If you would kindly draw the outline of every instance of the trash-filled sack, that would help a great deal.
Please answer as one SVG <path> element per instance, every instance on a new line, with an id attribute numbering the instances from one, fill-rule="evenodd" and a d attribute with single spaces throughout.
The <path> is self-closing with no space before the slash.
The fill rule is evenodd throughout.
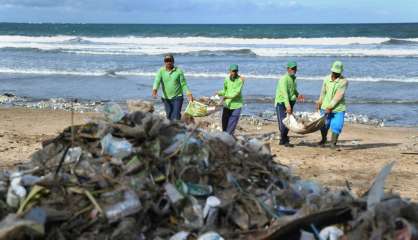
<path id="1" fill-rule="evenodd" d="M 185 113 L 193 117 L 204 117 L 214 113 L 220 110 L 221 106 L 221 102 L 220 100 L 215 98 L 216 97 L 206 98 L 208 97 L 203 97 L 199 99 L 200 100 L 190 102 L 186 108 Z"/>
<path id="2" fill-rule="evenodd" d="M 325 122 L 325 116 L 322 115 L 318 112 L 315 113 L 310 115 L 306 115 L 301 117 L 297 119 L 293 114 L 287 115 L 287 117 L 283 120 L 283 124 L 291 131 L 300 134 L 305 134 L 312 133 L 319 130 L 324 126 Z"/>
<path id="3" fill-rule="evenodd" d="M 186 113 L 194 117 L 202 117 L 207 116 L 208 110 L 208 106 L 199 102 L 195 101 L 192 101 L 191 103 L 190 101 L 186 108 L 185 113 Z"/>

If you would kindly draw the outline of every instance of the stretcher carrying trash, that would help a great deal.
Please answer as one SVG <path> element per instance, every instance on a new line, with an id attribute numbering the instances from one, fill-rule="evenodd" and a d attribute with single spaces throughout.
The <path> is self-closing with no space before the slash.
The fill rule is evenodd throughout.
<path id="1" fill-rule="evenodd" d="M 303 117 L 297 118 L 292 114 L 288 115 L 284 120 L 283 118 L 283 124 L 291 131 L 300 134 L 305 134 L 312 133 L 319 130 L 324 126 L 325 122 L 325 115 L 321 115 L 319 112 L 315 112 L 317 113 L 301 116 Z"/>

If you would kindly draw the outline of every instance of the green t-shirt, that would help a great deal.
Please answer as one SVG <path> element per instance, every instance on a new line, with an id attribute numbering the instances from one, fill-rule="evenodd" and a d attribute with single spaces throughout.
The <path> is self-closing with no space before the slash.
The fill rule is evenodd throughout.
<path id="1" fill-rule="evenodd" d="M 275 105 L 277 105 L 277 103 L 284 103 L 286 107 L 290 107 L 290 101 L 296 101 L 299 94 L 297 90 L 296 77 L 297 76 L 290 76 L 289 74 L 285 74 L 278 80 L 276 90 Z"/>
<path id="2" fill-rule="evenodd" d="M 224 81 L 224 85 L 223 90 L 219 91 L 218 94 L 219 96 L 223 96 L 225 97 L 224 102 L 224 106 L 229 109 L 237 109 L 242 107 L 243 105 L 242 90 L 243 85 L 243 81 L 239 76 L 235 79 L 231 80 L 229 76 L 227 76 Z"/>
<path id="3" fill-rule="evenodd" d="M 324 79 L 321 94 L 322 103 L 321 108 L 322 109 L 332 108 L 333 112 L 341 112 L 346 111 L 346 106 L 345 99 L 344 95 L 347 88 L 348 84 L 347 80 L 342 76 L 336 80 L 332 81 L 331 74 Z"/>
<path id="4" fill-rule="evenodd" d="M 166 99 L 171 99 L 178 96 L 182 96 L 184 91 L 188 95 L 190 92 L 185 79 L 183 71 L 179 67 L 174 67 L 170 72 L 164 67 L 160 68 L 155 77 L 153 88 L 154 90 L 158 90 L 161 83 L 162 87 L 163 95 L 162 97 Z"/>

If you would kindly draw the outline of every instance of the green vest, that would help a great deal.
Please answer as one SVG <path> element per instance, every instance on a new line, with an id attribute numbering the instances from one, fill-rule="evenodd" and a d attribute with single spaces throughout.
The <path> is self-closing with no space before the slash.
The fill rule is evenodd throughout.
<path id="1" fill-rule="evenodd" d="M 165 67 L 160 68 L 155 77 L 153 89 L 158 91 L 160 84 L 162 85 L 163 97 L 165 99 L 171 99 L 178 96 L 182 96 L 184 92 L 191 93 L 189 89 L 186 82 L 183 71 L 179 67 L 174 67 L 171 71 L 167 71 Z"/>
<path id="2" fill-rule="evenodd" d="M 225 78 L 223 90 L 219 91 L 217 95 L 227 97 L 224 101 L 224 106 L 229 109 L 237 109 L 242 107 L 243 105 L 242 89 L 243 85 L 243 80 L 239 77 L 233 80 L 231 80 L 229 76 Z"/>
<path id="3" fill-rule="evenodd" d="M 348 84 L 347 80 L 343 77 L 342 76 L 336 80 L 332 81 L 331 76 L 331 74 L 324 79 L 323 86 L 323 90 L 324 92 L 322 98 L 322 102 L 321 109 L 326 109 L 331 106 L 332 101 L 338 91 L 343 91 L 343 94 L 344 93 L 348 85 Z M 341 112 L 346 111 L 346 109 L 345 96 L 343 96 L 341 100 L 332 108 L 333 112 Z"/>
<path id="4" fill-rule="evenodd" d="M 296 101 L 299 94 L 297 90 L 296 77 L 297 76 L 291 76 L 288 74 L 284 74 L 277 83 L 276 90 L 275 105 L 277 105 L 277 103 L 283 103 L 287 106 L 285 107 L 290 107 L 290 101 Z"/>

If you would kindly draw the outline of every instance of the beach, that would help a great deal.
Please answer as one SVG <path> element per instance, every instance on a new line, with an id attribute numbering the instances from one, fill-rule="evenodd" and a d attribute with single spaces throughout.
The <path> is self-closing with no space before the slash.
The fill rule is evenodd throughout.
<path id="1" fill-rule="evenodd" d="M 340 148 L 337 152 L 327 148 L 316 147 L 316 142 L 320 140 L 319 133 L 304 135 L 290 134 L 294 148 L 285 148 L 278 145 L 277 132 L 277 122 L 268 121 L 258 125 L 247 119 L 242 119 L 238 125 L 237 134 L 257 137 L 266 136 L 265 142 L 270 145 L 272 153 L 276 155 L 277 161 L 288 166 L 298 175 L 305 179 L 311 179 L 317 181 L 330 188 L 341 188 L 350 186 L 355 194 L 362 194 L 370 185 L 372 180 L 383 166 L 390 161 L 397 161 L 386 185 L 386 189 L 398 193 L 407 198 L 418 200 L 418 158 L 416 154 L 418 150 L 418 128 L 379 127 L 357 124 L 346 124 L 340 140 Z M 29 160 L 32 153 L 41 147 L 42 141 L 52 138 L 65 128 L 71 125 L 71 112 L 56 110 L 38 110 L 26 108 L 0 108 L 0 168 L 7 168 L 21 162 Z M 100 116 L 100 113 L 74 113 L 74 124 L 80 124 Z M 211 123 L 219 124 L 219 120 L 215 117 L 207 117 L 196 120 Z"/>
<path id="2" fill-rule="evenodd" d="M 246 103 L 242 114 L 261 116 L 274 114 L 273 104 L 277 81 L 286 72 L 286 63 L 291 60 L 298 62 L 297 84 L 299 92 L 305 96 L 306 103 L 296 105 L 296 111 L 314 112 L 314 103 L 318 98 L 324 78 L 330 73 L 331 64 L 337 59 L 344 63 L 344 77 L 350 82 L 346 93 L 347 113 L 365 123 L 372 121 L 382 123 L 386 126 L 417 127 L 418 111 L 418 61 L 418 24 L 353 24 L 315 25 L 307 24 L 285 25 L 276 24 L 268 25 L 241 24 L 237 25 L 194 25 L 110 24 L 38 24 L 0 23 L 0 94 L 10 93 L 29 102 L 45 101 L 52 98 L 75 99 L 82 101 L 107 101 L 124 102 L 129 99 L 139 99 L 151 100 L 151 89 L 156 72 L 163 66 L 163 55 L 169 53 L 174 54 L 176 66 L 183 70 L 188 84 L 195 97 L 209 96 L 222 87 L 230 64 L 238 64 L 240 74 L 246 78 L 243 94 Z"/>

